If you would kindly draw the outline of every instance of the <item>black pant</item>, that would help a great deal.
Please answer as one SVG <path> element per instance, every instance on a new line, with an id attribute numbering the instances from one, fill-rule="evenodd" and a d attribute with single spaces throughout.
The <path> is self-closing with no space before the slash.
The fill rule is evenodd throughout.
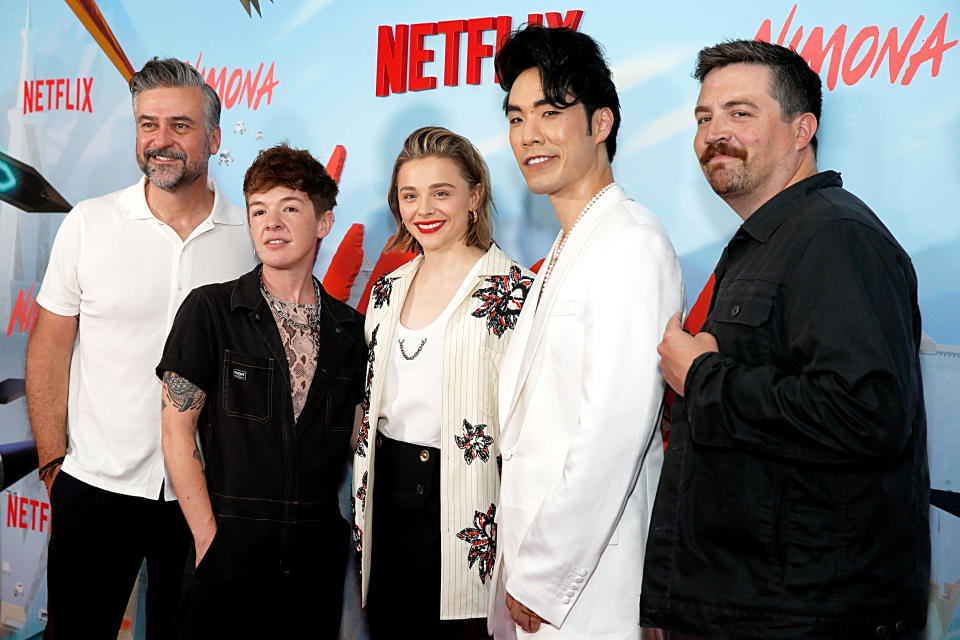
<path id="1" fill-rule="evenodd" d="M 146 599 L 146 640 L 168 640 L 175 637 L 174 619 L 182 584 L 182 571 L 190 544 L 189 532 L 177 502 L 133 497 L 106 491 L 87 484 L 61 471 L 54 482 L 51 498 L 52 520 L 48 556 L 48 627 L 46 636 L 56 640 L 117 638 L 123 615 L 142 562 L 146 558 L 148 581 Z"/>
<path id="2" fill-rule="evenodd" d="M 371 638 L 377 640 L 413 636 L 419 640 L 469 640 L 486 638 L 486 619 L 440 620 L 441 559 L 440 554 L 440 450 L 392 440 L 381 435 L 376 440 L 373 527 L 376 533 L 372 551 L 370 582 L 366 611 Z"/>
<path id="3" fill-rule="evenodd" d="M 283 524 L 274 521 L 224 517 L 218 517 L 218 530 L 210 546 L 195 569 L 192 553 L 187 570 L 186 589 L 179 620 L 181 638 L 193 640 L 243 640 L 247 638 L 308 638 L 312 640 L 336 640 L 339 634 L 345 566 L 349 545 L 349 528 L 333 504 L 330 517 L 314 521 Z"/>

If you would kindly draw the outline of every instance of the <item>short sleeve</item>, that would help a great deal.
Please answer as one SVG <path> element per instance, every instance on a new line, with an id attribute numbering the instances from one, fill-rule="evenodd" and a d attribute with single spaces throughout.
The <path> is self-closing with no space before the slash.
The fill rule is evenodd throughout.
<path id="1" fill-rule="evenodd" d="M 62 316 L 77 316 L 80 312 L 82 292 L 79 277 L 79 264 L 81 253 L 83 219 L 82 210 L 76 206 L 63 220 L 55 238 L 47 267 L 37 300 L 38 304 L 49 311 Z"/>
<path id="2" fill-rule="evenodd" d="M 215 323 L 217 318 L 213 302 L 205 292 L 205 286 L 191 292 L 181 305 L 166 341 L 161 360 L 156 369 L 157 376 L 161 378 L 165 371 L 171 371 L 188 380 L 210 395 L 216 383 L 219 366 L 216 347 L 216 334 Z"/>

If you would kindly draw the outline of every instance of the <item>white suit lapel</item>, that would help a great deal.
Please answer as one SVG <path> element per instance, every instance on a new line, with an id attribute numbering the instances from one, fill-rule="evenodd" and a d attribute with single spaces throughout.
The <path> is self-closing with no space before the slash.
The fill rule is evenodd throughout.
<path id="1" fill-rule="evenodd" d="M 510 353 L 516 356 L 516 374 L 512 388 L 504 388 L 504 383 L 510 378 L 505 378 L 502 369 L 500 390 L 501 442 L 503 447 L 507 449 L 512 441 L 503 435 L 506 430 L 511 438 L 517 436 L 517 429 L 509 422 L 537 354 L 544 331 L 544 326 L 566 278 L 577 263 L 580 255 L 604 216 L 614 205 L 628 198 L 619 184 L 615 184 L 598 199 L 571 231 L 555 264 L 545 290 L 542 284 L 548 264 L 544 263 L 538 274 L 519 320 L 510 347 Z M 560 239 L 559 234 L 547 258 L 555 251 Z M 505 396 L 511 398 L 506 405 L 502 404 Z M 518 339 L 524 340 L 518 344 Z"/>

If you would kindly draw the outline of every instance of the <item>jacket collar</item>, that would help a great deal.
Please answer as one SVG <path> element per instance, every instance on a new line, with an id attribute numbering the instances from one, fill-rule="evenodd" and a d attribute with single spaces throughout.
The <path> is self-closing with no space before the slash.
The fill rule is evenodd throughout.
<path id="1" fill-rule="evenodd" d="M 742 230 L 761 243 L 765 243 L 785 220 L 795 213 L 800 200 L 823 187 L 842 186 L 842 180 L 839 173 L 831 170 L 815 174 L 788 187 L 766 202 L 749 217 L 741 226 Z"/>
<path id="2" fill-rule="evenodd" d="M 231 295 L 230 301 L 231 311 L 243 310 L 269 312 L 266 301 L 260 291 L 260 272 L 263 265 L 258 265 L 236 280 Z M 320 301 L 321 315 L 339 325 L 354 320 L 349 308 L 341 304 L 336 304 L 336 300 L 326 292 L 319 280 L 314 276 L 313 278 L 318 287 L 320 294 Z"/>

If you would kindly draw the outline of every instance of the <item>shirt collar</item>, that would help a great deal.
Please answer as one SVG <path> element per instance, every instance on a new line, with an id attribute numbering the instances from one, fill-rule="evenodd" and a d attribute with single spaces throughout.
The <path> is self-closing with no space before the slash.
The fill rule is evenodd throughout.
<path id="1" fill-rule="evenodd" d="M 741 229 L 759 242 L 766 242 L 783 222 L 789 217 L 794 214 L 800 200 L 819 189 L 834 186 L 842 186 L 842 181 L 839 173 L 831 170 L 818 173 L 802 180 L 788 187 L 766 202 L 758 209 L 741 225 Z"/>
<path id="2" fill-rule="evenodd" d="M 214 192 L 214 204 L 209 218 L 216 224 L 235 225 L 242 225 L 246 224 L 245 213 L 239 208 L 234 206 L 223 194 L 215 180 L 208 175 L 207 187 Z M 142 176 L 137 183 L 121 191 L 120 199 L 123 206 L 123 215 L 128 219 L 156 219 L 146 202 L 145 192 L 146 176 Z"/>
<path id="3" fill-rule="evenodd" d="M 256 310 L 262 307 L 264 312 L 268 312 L 267 303 L 260 290 L 260 271 L 262 265 L 258 265 L 249 272 L 240 277 L 235 283 L 230 300 L 231 312 L 239 309 Z M 320 293 L 320 303 L 321 315 L 327 317 L 338 324 L 353 320 L 349 306 L 334 304 L 334 298 L 327 293 L 317 278 L 313 276 Z"/>

